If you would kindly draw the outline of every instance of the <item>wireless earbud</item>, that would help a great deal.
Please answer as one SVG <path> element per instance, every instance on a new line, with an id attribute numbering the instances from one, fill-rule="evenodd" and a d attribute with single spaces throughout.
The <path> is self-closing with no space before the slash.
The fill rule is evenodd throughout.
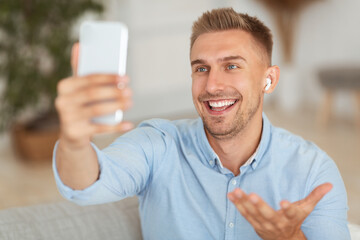
<path id="1" fill-rule="evenodd" d="M 266 82 L 265 91 L 269 90 L 270 86 L 271 86 L 272 82 L 270 78 L 266 78 Z"/>

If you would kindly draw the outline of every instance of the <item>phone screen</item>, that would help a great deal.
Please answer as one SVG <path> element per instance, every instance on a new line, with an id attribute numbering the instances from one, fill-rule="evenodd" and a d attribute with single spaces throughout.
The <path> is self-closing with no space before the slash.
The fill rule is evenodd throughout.
<path id="1" fill-rule="evenodd" d="M 80 34 L 79 60 L 78 71 L 78 76 L 83 76 L 91 74 L 112 74 L 125 75 L 126 71 L 127 44 L 128 40 L 128 29 L 123 23 L 115 22 L 91 21 L 86 21 L 81 25 Z M 113 125 L 120 123 L 122 121 L 123 113 L 120 109 L 113 113 L 91 119 L 95 123 Z"/>
<path id="2" fill-rule="evenodd" d="M 82 24 L 80 31 L 80 41 L 79 58 L 78 75 L 82 76 L 90 74 L 115 74 L 124 75 L 126 71 L 127 41 L 128 43 L 128 32 L 127 28 L 123 23 L 116 22 L 87 21 Z"/>

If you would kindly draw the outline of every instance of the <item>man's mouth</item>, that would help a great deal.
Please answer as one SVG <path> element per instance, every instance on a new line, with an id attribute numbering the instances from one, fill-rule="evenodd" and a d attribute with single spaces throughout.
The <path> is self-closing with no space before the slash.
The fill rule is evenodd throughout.
<path id="1" fill-rule="evenodd" d="M 233 99 L 229 99 L 227 100 L 210 100 L 205 102 L 205 104 L 208 110 L 213 114 L 221 114 L 233 107 L 238 101 L 239 100 Z"/>

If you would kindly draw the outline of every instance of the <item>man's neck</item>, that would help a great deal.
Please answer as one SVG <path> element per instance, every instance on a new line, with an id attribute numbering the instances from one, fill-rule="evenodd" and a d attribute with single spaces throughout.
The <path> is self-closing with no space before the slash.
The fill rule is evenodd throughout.
<path id="1" fill-rule="evenodd" d="M 258 146 L 261 139 L 262 127 L 262 116 L 261 114 L 258 116 L 254 116 L 244 129 L 240 133 L 235 136 L 228 139 L 218 139 L 206 133 L 208 139 L 211 146 L 218 156 L 223 166 L 233 172 L 236 177 L 240 172 L 240 168 L 253 154 L 256 150 Z"/>

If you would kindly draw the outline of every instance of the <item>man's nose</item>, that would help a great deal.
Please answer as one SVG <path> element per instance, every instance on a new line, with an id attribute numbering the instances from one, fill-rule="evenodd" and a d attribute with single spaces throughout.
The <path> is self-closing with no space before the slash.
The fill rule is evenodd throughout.
<path id="1" fill-rule="evenodd" d="M 224 88 L 224 82 L 222 79 L 221 73 L 219 70 L 215 69 L 211 69 L 208 75 L 207 83 L 206 84 L 206 88 L 207 92 L 212 93 L 214 93 L 220 90 L 223 90 Z"/>

